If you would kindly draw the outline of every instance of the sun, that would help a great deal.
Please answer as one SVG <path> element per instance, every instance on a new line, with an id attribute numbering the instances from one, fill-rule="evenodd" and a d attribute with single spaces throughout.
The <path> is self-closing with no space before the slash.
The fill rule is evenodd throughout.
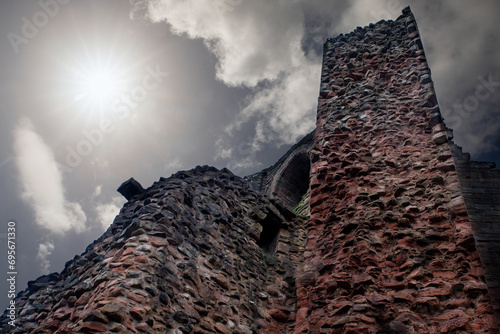
<path id="1" fill-rule="evenodd" d="M 75 84 L 76 88 L 75 101 L 80 102 L 91 108 L 98 109 L 108 108 L 115 99 L 122 93 L 124 88 L 122 75 L 114 66 L 93 66 L 91 68 L 80 70 L 76 77 Z"/>

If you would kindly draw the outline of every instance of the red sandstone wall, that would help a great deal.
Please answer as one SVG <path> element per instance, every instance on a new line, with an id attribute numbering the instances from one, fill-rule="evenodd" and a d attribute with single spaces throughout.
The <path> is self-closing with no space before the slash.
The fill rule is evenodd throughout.
<path id="1" fill-rule="evenodd" d="M 383 21 L 330 40 L 325 45 L 315 142 L 311 152 L 311 213 L 305 257 L 305 271 L 297 279 L 298 311 L 294 333 L 499 333 L 498 328 L 493 322 L 493 309 L 487 290 L 457 174 L 437 105 L 429 70 L 413 16 L 408 9 L 395 21 Z"/>
<path id="2" fill-rule="evenodd" d="M 167 179 L 162 179 L 124 205 L 120 213 L 104 235 L 88 247 L 84 253 L 68 262 L 62 272 L 40 277 L 29 283 L 28 289 L 19 293 L 15 301 L 19 311 L 16 327 L 11 327 L 5 314 L 0 319 L 0 332 L 25 334 L 114 333 L 166 333 L 171 334 L 194 333 L 200 334 L 221 333 L 227 334 L 276 333 L 290 332 L 294 324 L 296 305 L 294 275 L 297 264 L 301 263 L 305 240 L 305 228 L 302 220 L 282 215 L 280 207 L 271 203 L 267 198 L 249 188 L 248 184 L 227 170 L 219 171 L 212 167 L 198 167 L 190 171 L 180 172 Z"/>

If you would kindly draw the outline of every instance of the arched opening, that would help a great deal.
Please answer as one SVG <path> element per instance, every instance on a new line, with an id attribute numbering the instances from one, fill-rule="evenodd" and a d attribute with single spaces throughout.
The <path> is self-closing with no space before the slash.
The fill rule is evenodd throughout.
<path id="1" fill-rule="evenodd" d="M 293 209 L 300 203 L 303 197 L 307 192 L 309 188 L 310 166 L 311 165 L 309 155 L 305 152 L 294 155 L 288 164 L 284 169 L 280 176 L 273 192 L 277 195 L 288 208 Z"/>

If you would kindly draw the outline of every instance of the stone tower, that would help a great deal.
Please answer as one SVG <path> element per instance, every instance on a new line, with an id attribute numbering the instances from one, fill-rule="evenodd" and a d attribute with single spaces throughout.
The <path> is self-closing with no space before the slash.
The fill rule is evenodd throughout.
<path id="1" fill-rule="evenodd" d="M 315 139 L 311 150 L 310 209 L 307 246 L 304 254 L 305 274 L 296 280 L 298 302 L 295 333 L 319 332 L 350 333 L 457 333 L 496 332 L 492 299 L 499 297 L 493 280 L 488 294 L 480 259 L 460 182 L 460 175 L 452 153 L 451 133 L 443 123 L 416 23 L 410 9 L 406 8 L 397 20 L 379 22 L 329 40 L 325 44 Z M 494 256 L 482 254 L 486 264 L 495 260 Z M 497 274 L 500 266 L 491 267 Z"/>
<path id="2" fill-rule="evenodd" d="M 64 270 L 34 280 L 16 297 L 17 319 L 14 327 L 10 325 L 7 311 L 0 319 L 1 333 L 295 333 L 499 333 L 494 310 L 499 308 L 499 242 L 500 176 L 489 164 L 472 162 L 451 142 L 450 133 L 442 120 L 415 20 L 408 7 L 396 21 L 382 21 L 329 40 L 325 44 L 316 130 L 295 145 L 273 166 L 243 179 L 226 170 L 204 166 L 163 178 L 145 190 L 134 180 L 127 181 L 118 189 L 128 200 L 108 230 L 79 256 L 67 262 Z"/>

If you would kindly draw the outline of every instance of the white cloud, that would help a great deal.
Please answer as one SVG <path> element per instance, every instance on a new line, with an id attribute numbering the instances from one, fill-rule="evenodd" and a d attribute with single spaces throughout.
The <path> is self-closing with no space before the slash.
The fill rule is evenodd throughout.
<path id="1" fill-rule="evenodd" d="M 272 80 L 277 79 L 281 72 L 286 71 L 290 65 L 297 66 L 303 62 L 303 54 L 298 52 L 303 34 L 303 14 L 300 7 L 287 1 L 243 1 L 234 7 L 232 11 L 222 13 L 214 1 L 210 0 L 181 1 L 169 0 L 149 1 L 149 11 L 150 17 L 154 22 L 166 21 L 171 27 L 172 31 L 179 34 L 185 33 L 191 38 L 201 38 L 210 50 L 218 56 L 219 62 L 217 73 L 218 78 L 229 85 L 239 85 L 254 86 L 263 80 Z"/>
<path id="2" fill-rule="evenodd" d="M 54 154 L 41 137 L 35 131 L 33 125 L 29 119 L 23 118 L 13 132 L 15 159 L 22 189 L 22 197 L 30 204 L 34 211 L 37 225 L 55 234 L 61 235 L 71 230 L 80 232 L 85 231 L 86 215 L 78 203 L 68 201 L 65 197 L 65 193 L 62 181 L 62 175 L 54 158 Z"/>
<path id="3" fill-rule="evenodd" d="M 324 1 L 275 1 L 259 0 L 247 1 L 223 0 L 216 2 L 209 0 L 185 1 L 163 0 L 135 1 L 136 9 L 144 11 L 146 7 L 151 21 L 168 23 L 172 31 L 178 34 L 185 34 L 192 39 L 202 39 L 208 49 L 218 57 L 217 78 L 229 86 L 243 86 L 252 88 L 253 92 L 245 105 L 227 129 L 227 134 L 217 142 L 218 158 L 225 159 L 235 158 L 235 151 L 231 149 L 234 133 L 256 118 L 258 123 L 253 140 L 253 148 L 259 150 L 267 143 L 292 143 L 312 129 L 315 122 L 315 111 L 319 87 L 321 57 L 313 52 L 307 55 L 302 46 L 306 32 L 306 18 L 313 20 L 324 15 L 325 6 L 329 9 L 332 5 Z M 314 33 L 330 29 L 332 25 L 330 21 L 322 21 L 321 25 L 314 26 Z M 243 165 L 248 165 L 249 161 L 245 161 Z"/>
<path id="4" fill-rule="evenodd" d="M 218 57 L 216 77 L 229 86 L 243 86 L 252 88 L 253 93 L 228 128 L 228 132 L 216 143 L 219 159 L 236 159 L 237 151 L 229 149 L 238 138 L 237 131 L 248 135 L 248 131 L 239 131 L 253 122 L 257 124 L 253 140 L 253 147 L 258 150 L 268 143 L 278 144 L 291 144 L 314 127 L 315 109 L 319 88 L 320 59 L 320 45 L 326 39 L 382 19 L 396 19 L 406 5 L 411 5 L 417 19 L 436 87 L 442 107 L 449 108 L 448 104 L 473 91 L 477 75 L 497 74 L 499 70 L 495 61 L 498 57 L 500 34 L 495 27 L 497 18 L 494 14 L 500 6 L 497 1 L 485 1 L 488 5 L 480 6 L 466 0 L 423 1 L 399 0 L 340 0 L 336 1 L 320 0 L 216 0 L 134 0 L 137 12 L 147 13 L 152 21 L 168 23 L 173 32 L 195 39 L 201 39 L 210 51 Z M 478 152 L 485 149 L 484 141 L 477 136 L 478 140 L 467 140 L 469 150 Z M 465 138 L 467 134 L 480 132 L 469 123 L 454 131 L 460 137 Z M 485 120 L 485 106 L 473 116 L 477 122 Z M 490 124 L 488 133 L 496 130 Z"/>
<path id="5" fill-rule="evenodd" d="M 174 158 L 176 159 L 171 160 L 167 163 L 164 166 L 164 170 L 170 172 L 175 173 L 178 169 L 182 167 L 182 163 L 180 159 L 178 158 Z"/>
<path id="6" fill-rule="evenodd" d="M 261 166 L 262 164 L 256 160 L 254 155 L 251 155 L 246 157 L 229 161 L 227 165 L 227 168 L 237 175 L 241 174 L 242 171 Z"/>
<path id="7" fill-rule="evenodd" d="M 114 196 L 109 203 L 97 203 L 96 209 L 98 220 L 101 225 L 103 229 L 107 229 L 114 219 L 119 212 L 125 201 L 122 196 Z"/>
<path id="8" fill-rule="evenodd" d="M 216 147 L 217 147 L 215 159 L 219 158 L 226 159 L 230 158 L 232 156 L 233 152 L 233 148 L 231 147 L 225 147 L 225 144 L 223 138 L 218 138 L 215 143 Z"/>
<path id="9" fill-rule="evenodd" d="M 39 244 L 38 253 L 36 257 L 40 262 L 40 264 L 41 270 L 43 274 L 47 274 L 51 271 L 49 271 L 50 267 L 50 262 L 48 259 L 54 249 L 54 246 L 52 242 L 45 242 L 47 243 Z"/>
<path id="10" fill-rule="evenodd" d="M 260 120 L 256 128 L 255 143 L 265 143 L 273 141 L 288 143 L 292 143 L 297 140 L 297 136 L 305 134 L 313 129 L 315 121 L 315 112 L 317 97 L 319 90 L 319 81 L 321 65 L 310 62 L 304 62 L 303 66 L 298 67 L 285 74 L 281 80 L 269 88 L 258 91 L 253 97 L 251 102 L 245 107 L 237 117 L 236 121 L 227 129 L 231 132 L 238 128 L 244 123 L 256 116 Z"/>
<path id="11" fill-rule="evenodd" d="M 95 197 L 99 196 L 102 192 L 102 185 L 99 185 L 95 187 L 93 195 Z"/>

